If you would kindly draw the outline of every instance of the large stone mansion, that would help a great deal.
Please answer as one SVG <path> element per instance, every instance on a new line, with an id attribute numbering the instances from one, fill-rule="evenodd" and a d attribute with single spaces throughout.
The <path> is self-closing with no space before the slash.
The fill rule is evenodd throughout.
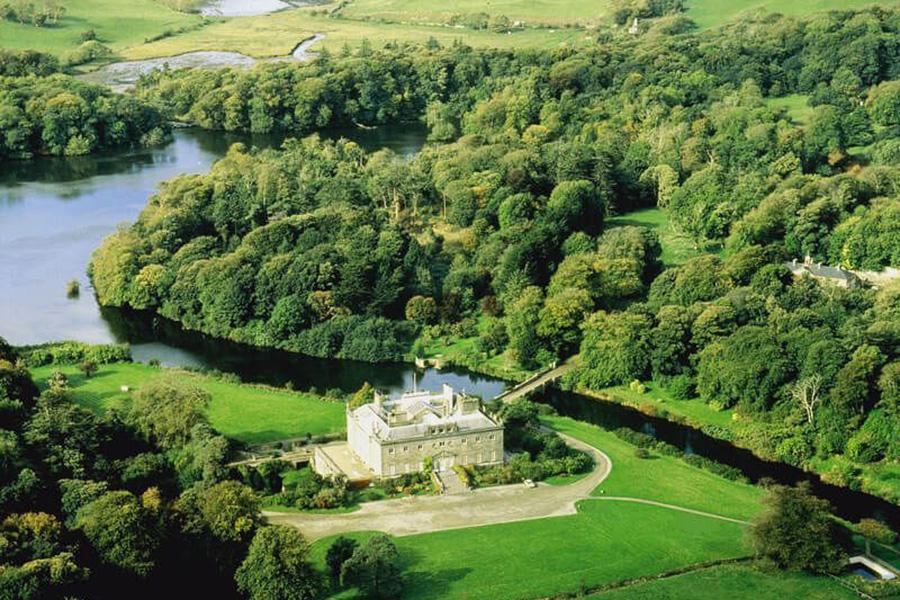
<path id="1" fill-rule="evenodd" d="M 444 385 L 441 392 L 417 391 L 390 398 L 376 392 L 372 402 L 347 411 L 347 433 L 350 450 L 378 477 L 389 477 L 422 470 L 425 457 L 431 457 L 435 470 L 446 470 L 456 465 L 489 465 L 503 462 L 503 427 L 501 422 L 485 413 L 478 398 L 456 393 L 450 386 Z"/>

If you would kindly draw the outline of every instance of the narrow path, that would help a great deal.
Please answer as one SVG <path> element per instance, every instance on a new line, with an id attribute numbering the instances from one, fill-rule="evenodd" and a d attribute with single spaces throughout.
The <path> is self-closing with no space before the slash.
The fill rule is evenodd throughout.
<path id="1" fill-rule="evenodd" d="M 612 468 L 612 462 L 605 453 L 570 436 L 560 434 L 569 445 L 592 455 L 596 465 L 594 470 L 582 479 L 568 485 L 554 486 L 543 483 L 532 489 L 516 484 L 480 489 L 453 495 L 412 497 L 364 503 L 357 512 L 332 514 L 290 513 L 264 511 L 263 515 L 269 522 L 297 527 L 310 541 L 331 535 L 366 530 L 377 530 L 396 536 L 400 536 L 577 514 L 577 503 L 582 500 L 602 500 L 641 503 L 745 525 L 747 521 L 656 501 L 637 498 L 609 496 L 591 496 L 592 492 L 607 478 Z"/>
<path id="2" fill-rule="evenodd" d="M 600 500 L 630 502 L 655 506 L 706 517 L 735 523 L 743 525 L 750 525 L 749 521 L 739 519 L 713 513 L 688 508 L 656 501 L 632 497 L 610 496 L 592 496 L 584 500 Z"/>

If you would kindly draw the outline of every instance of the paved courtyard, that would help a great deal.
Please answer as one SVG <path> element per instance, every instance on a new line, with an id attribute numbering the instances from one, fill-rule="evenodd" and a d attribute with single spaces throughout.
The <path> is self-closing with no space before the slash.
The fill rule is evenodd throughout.
<path id="1" fill-rule="evenodd" d="M 455 495 L 413 497 L 365 503 L 353 513 L 330 514 L 263 512 L 264 516 L 272 523 L 296 526 L 310 540 L 337 534 L 363 530 L 376 530 L 399 536 L 451 529 L 575 514 L 577 501 L 586 498 L 609 474 L 612 465 L 604 453 L 569 436 L 563 436 L 568 444 L 591 454 L 595 461 L 595 469 L 585 477 L 571 484 L 556 486 L 541 484 L 534 488 L 527 488 L 520 484 L 479 489 Z"/>

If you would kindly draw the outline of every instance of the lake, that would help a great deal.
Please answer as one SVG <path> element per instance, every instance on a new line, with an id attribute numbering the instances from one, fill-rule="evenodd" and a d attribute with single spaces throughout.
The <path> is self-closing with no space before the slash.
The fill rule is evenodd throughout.
<path id="1" fill-rule="evenodd" d="M 116 335 L 95 301 L 86 272 L 91 253 L 121 223 L 133 221 L 161 181 L 183 173 L 203 173 L 237 141 L 263 147 L 278 145 L 282 138 L 278 136 L 242 136 L 189 128 L 175 129 L 173 141 L 164 147 L 148 149 L 132 149 L 87 157 L 67 158 L 41 158 L 29 161 L 5 162 L 0 177 L 0 334 L 13 344 L 34 344 L 52 340 L 73 339 L 91 343 L 126 342 L 131 340 Z M 352 139 L 368 150 L 388 148 L 408 157 L 424 145 L 427 130 L 417 123 L 372 129 L 330 129 L 319 133 L 324 137 Z M 66 297 L 66 283 L 74 279 L 80 282 L 81 295 L 73 300 Z"/>

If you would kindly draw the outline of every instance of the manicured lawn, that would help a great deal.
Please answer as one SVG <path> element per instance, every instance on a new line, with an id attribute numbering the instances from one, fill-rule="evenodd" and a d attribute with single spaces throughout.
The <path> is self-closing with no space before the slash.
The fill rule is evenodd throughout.
<path id="1" fill-rule="evenodd" d="M 612 462 L 612 470 L 609 477 L 595 490 L 594 495 L 625 496 L 653 500 L 745 520 L 753 518 L 761 509 L 762 488 L 729 480 L 704 470 L 691 466 L 677 458 L 664 456 L 642 459 L 635 456 L 634 446 L 618 438 L 612 433 L 595 426 L 566 417 L 553 416 L 545 419 L 546 423 L 554 429 L 590 444 L 606 453 Z"/>
<path id="2" fill-rule="evenodd" d="M 681 575 L 661 580 L 648 582 L 587 596 L 594 600 L 756 600 L 770 598 L 817 600 L 852 600 L 856 595 L 827 577 L 790 572 L 765 572 L 746 565 L 727 565 Z"/>
<path id="3" fill-rule="evenodd" d="M 145 39 L 161 34 L 165 31 L 198 25 L 204 21 L 201 17 L 174 11 L 152 0 L 66 0 L 63 4 L 67 10 L 58 25 L 40 28 L 7 20 L 0 20 L 0 47 L 16 49 L 36 49 L 60 55 L 73 49 L 78 45 L 80 33 L 92 28 L 101 42 L 118 51 L 125 47 L 143 43 Z"/>
<path id="4" fill-rule="evenodd" d="M 392 24 L 333 18 L 313 14 L 307 9 L 295 9 L 262 16 L 234 18 L 194 31 L 154 42 L 133 47 L 122 53 L 128 60 L 174 55 L 197 50 L 234 51 L 256 57 L 286 56 L 302 40 L 316 33 L 322 33 L 327 37 L 312 47 L 311 52 L 323 48 L 337 53 L 344 45 L 357 46 L 367 38 L 373 47 L 379 47 L 391 41 L 424 43 L 431 37 L 445 45 L 450 45 L 457 39 L 476 47 L 518 48 L 553 48 L 563 44 L 575 44 L 588 43 L 587 32 L 575 29 L 533 29 L 506 35 L 484 30 L 477 31 L 439 26 Z"/>
<path id="5" fill-rule="evenodd" d="M 575 23 L 590 26 L 608 22 L 615 6 L 611 0 L 592 1 L 588 0 L 494 0 L 487 2 L 476 0 L 459 0 L 449 3 L 438 0 L 355 0 L 340 12 L 348 18 L 370 18 L 417 23 L 447 23 L 452 16 L 479 13 L 507 16 L 511 21 L 522 21 L 525 25 L 538 23 L 560 25 Z"/>
<path id="6" fill-rule="evenodd" d="M 742 12 L 760 9 L 769 12 L 776 12 L 793 16 L 805 16 L 817 11 L 839 9 L 853 9 L 875 4 L 870 0 L 797 0 L 789 2 L 782 0 L 688 0 L 686 3 L 688 10 L 686 14 L 702 28 L 714 27 L 734 19 Z M 897 3 L 892 1 L 887 1 L 879 3 L 885 7 Z"/>
<path id="7" fill-rule="evenodd" d="M 748 551 L 743 542 L 743 527 L 736 524 L 645 505 L 598 501 L 582 502 L 577 515 L 395 538 L 405 565 L 404 574 L 406 585 L 404 599 L 463 599 L 490 598 L 494 600 L 541 597 L 559 592 L 576 592 L 581 586 L 592 586 L 665 571 L 698 562 L 745 555 Z M 331 540 L 327 539 L 314 543 L 313 555 L 320 562 Z"/>
<path id="8" fill-rule="evenodd" d="M 766 99 L 766 104 L 773 108 L 781 108 L 785 109 L 788 115 L 793 121 L 799 125 L 806 125 L 814 113 L 815 108 L 808 105 L 809 96 L 801 94 L 792 94 L 785 96 Z"/>
<path id="9" fill-rule="evenodd" d="M 695 247 L 689 237 L 677 231 L 669 222 L 669 217 L 667 212 L 659 208 L 645 208 L 613 217 L 607 220 L 607 227 L 624 226 L 635 226 L 646 227 L 656 232 L 659 237 L 662 248 L 661 259 L 665 267 L 679 265 L 702 252 Z"/>
<path id="10" fill-rule="evenodd" d="M 212 398 L 209 409 L 209 417 L 213 426 L 224 435 L 248 443 L 257 443 L 302 436 L 310 433 L 314 435 L 339 432 L 344 426 L 344 403 L 325 400 L 308 394 L 285 391 L 267 387 L 226 382 L 212 377 L 179 370 L 164 370 L 139 363 L 117 363 L 108 365 L 101 365 L 97 374 L 87 380 L 75 366 L 54 367 L 50 366 L 32 369 L 33 378 L 42 386 L 54 370 L 59 369 L 67 375 L 76 401 L 96 412 L 123 405 L 128 396 L 147 382 L 166 373 L 174 373 L 209 392 Z M 120 392 L 122 385 L 130 386 L 131 392 Z"/>

